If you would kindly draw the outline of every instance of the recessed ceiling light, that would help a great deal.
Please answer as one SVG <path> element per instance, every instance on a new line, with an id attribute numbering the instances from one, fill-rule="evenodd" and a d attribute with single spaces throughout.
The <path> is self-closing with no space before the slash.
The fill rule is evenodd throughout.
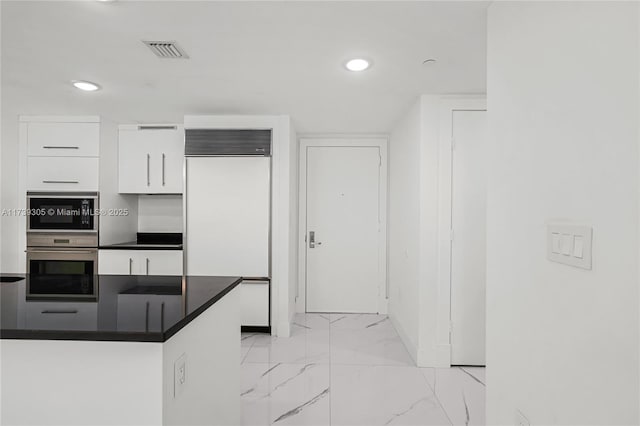
<path id="1" fill-rule="evenodd" d="M 96 91 L 100 89 L 100 86 L 94 83 L 87 81 L 83 81 L 75 80 L 73 81 L 72 82 L 73 86 L 81 90 L 86 91 Z"/>
<path id="2" fill-rule="evenodd" d="M 352 59 L 348 61 L 345 63 L 345 67 L 350 71 L 359 72 L 359 71 L 363 71 L 369 68 L 370 67 L 370 63 L 368 60 L 360 58 L 355 58 L 357 59 Z"/>

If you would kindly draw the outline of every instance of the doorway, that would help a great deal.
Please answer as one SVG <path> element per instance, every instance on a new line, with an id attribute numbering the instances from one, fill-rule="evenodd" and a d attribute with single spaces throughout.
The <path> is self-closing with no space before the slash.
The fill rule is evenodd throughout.
<path id="1" fill-rule="evenodd" d="M 305 312 L 351 313 L 386 313 L 386 201 L 387 185 L 386 172 L 387 142 L 385 138 L 335 138 L 329 139 L 301 139 L 300 193 L 301 279 L 298 294 L 298 309 Z"/>

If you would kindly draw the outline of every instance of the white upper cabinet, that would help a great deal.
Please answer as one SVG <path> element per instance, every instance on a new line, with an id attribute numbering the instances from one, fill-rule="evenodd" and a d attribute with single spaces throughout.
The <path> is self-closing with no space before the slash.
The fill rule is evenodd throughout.
<path id="1" fill-rule="evenodd" d="M 156 194 L 181 194 L 183 190 L 184 132 L 182 126 L 169 126 L 165 125 L 155 126 L 136 126 L 124 125 L 119 127 L 119 193 Z"/>
<path id="2" fill-rule="evenodd" d="M 97 157 L 99 154 L 99 123 L 50 122 L 32 122 L 28 124 L 28 156 L 84 157 Z"/>
<path id="3" fill-rule="evenodd" d="M 95 116 L 20 116 L 20 130 L 21 146 L 26 147 L 26 191 L 98 191 L 99 177 L 100 118 Z"/>

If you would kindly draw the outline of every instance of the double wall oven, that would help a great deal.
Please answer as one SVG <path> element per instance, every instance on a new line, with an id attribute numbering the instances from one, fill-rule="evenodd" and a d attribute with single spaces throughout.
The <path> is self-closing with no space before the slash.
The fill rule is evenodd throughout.
<path id="1" fill-rule="evenodd" d="M 57 298 L 85 300 L 96 300 L 98 292 L 97 268 L 98 256 L 98 227 L 99 213 L 98 202 L 99 198 L 96 192 L 86 193 L 68 192 L 70 193 L 28 192 L 27 197 L 27 271 L 29 277 L 27 297 L 31 299 L 42 299 Z"/>

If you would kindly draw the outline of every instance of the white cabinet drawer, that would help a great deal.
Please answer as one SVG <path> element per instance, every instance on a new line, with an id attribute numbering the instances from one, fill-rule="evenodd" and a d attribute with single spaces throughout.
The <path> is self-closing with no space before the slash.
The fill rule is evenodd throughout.
<path id="1" fill-rule="evenodd" d="M 243 281 L 241 284 L 241 324 L 244 326 L 269 326 L 269 282 L 265 281 Z"/>
<path id="2" fill-rule="evenodd" d="M 50 156 L 97 157 L 99 154 L 99 123 L 78 123 L 35 122 L 29 123 L 27 136 L 28 142 L 28 156 Z"/>
<path id="3" fill-rule="evenodd" d="M 29 157 L 27 161 L 27 190 L 98 191 L 98 186 L 99 176 L 98 172 L 99 158 L 66 157 Z"/>
<path id="4" fill-rule="evenodd" d="M 98 269 L 100 274 L 107 275 L 168 275 L 181 276 L 183 269 L 183 252 L 180 250 L 115 250 L 105 249 L 99 251 Z"/>
<path id="5" fill-rule="evenodd" d="M 41 330 L 97 330 L 97 302 L 26 302 L 26 327 Z"/>

